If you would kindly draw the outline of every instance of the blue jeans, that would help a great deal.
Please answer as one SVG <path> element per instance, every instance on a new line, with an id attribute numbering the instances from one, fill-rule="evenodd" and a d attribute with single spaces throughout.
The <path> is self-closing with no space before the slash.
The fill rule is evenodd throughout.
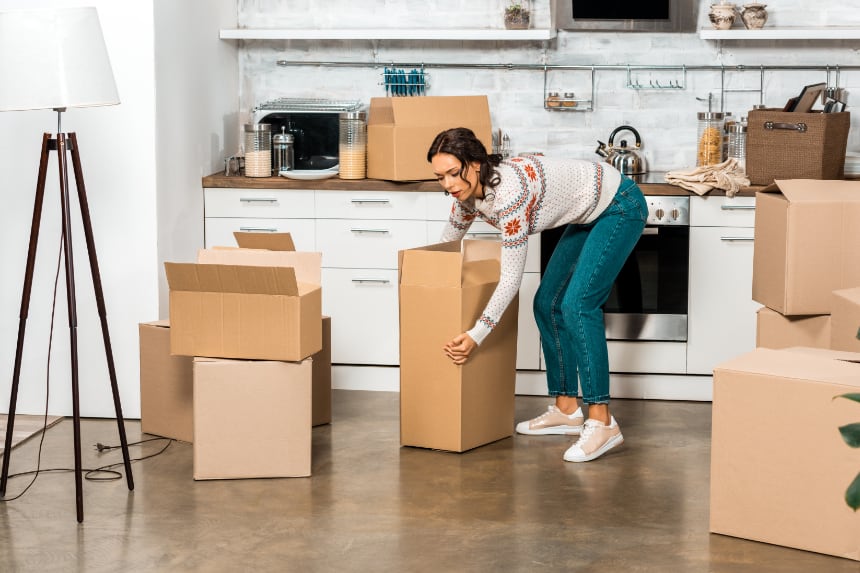
<path id="1" fill-rule="evenodd" d="M 604 404 L 609 402 L 609 374 L 608 353 L 602 306 L 608 298 L 615 280 L 642 233 L 647 216 L 647 205 L 641 191 L 634 181 L 622 175 L 622 181 L 611 204 L 596 220 L 588 224 L 570 224 L 564 231 L 546 267 L 534 300 L 534 313 L 539 330 L 546 366 L 549 396 L 577 396 L 577 371 L 585 404 Z"/>

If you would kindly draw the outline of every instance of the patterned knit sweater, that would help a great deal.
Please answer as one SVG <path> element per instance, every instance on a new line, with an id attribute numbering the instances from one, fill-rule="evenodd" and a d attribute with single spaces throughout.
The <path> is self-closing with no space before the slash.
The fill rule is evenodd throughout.
<path id="1" fill-rule="evenodd" d="M 609 164 L 586 161 L 538 156 L 524 156 L 504 161 L 496 168 L 502 180 L 496 187 L 483 190 L 485 197 L 464 202 L 455 201 L 441 239 L 444 242 L 462 239 L 477 216 L 502 231 L 501 278 L 482 315 L 468 334 L 479 346 L 495 327 L 520 288 L 528 249 L 528 236 L 552 228 L 572 223 L 587 223 L 596 219 L 611 202 L 621 181 L 621 174 Z"/>

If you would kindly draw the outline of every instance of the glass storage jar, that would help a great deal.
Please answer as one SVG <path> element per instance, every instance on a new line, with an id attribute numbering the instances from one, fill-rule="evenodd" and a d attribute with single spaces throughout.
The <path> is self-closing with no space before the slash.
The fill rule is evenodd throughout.
<path id="1" fill-rule="evenodd" d="M 294 137 L 291 133 L 286 133 L 286 126 L 281 126 L 281 133 L 276 134 L 272 137 L 273 157 L 273 172 L 276 176 L 283 172 L 292 170 L 294 166 Z"/>
<path id="2" fill-rule="evenodd" d="M 740 167 L 745 169 L 746 153 L 747 125 L 746 118 L 742 118 L 741 121 L 731 124 L 728 128 L 728 157 L 737 159 Z"/>
<path id="3" fill-rule="evenodd" d="M 717 164 L 723 161 L 722 153 L 724 113 L 720 112 L 699 112 L 697 115 L 698 119 L 697 140 L 697 166 L 704 166 Z"/>
<path id="4" fill-rule="evenodd" d="M 367 142 L 366 112 L 344 112 L 339 115 L 339 178 L 344 179 L 362 179 L 366 177 Z"/>
<path id="5" fill-rule="evenodd" d="M 272 136 L 270 124 L 259 123 L 261 124 L 244 124 L 245 177 L 270 177 L 272 173 Z"/>

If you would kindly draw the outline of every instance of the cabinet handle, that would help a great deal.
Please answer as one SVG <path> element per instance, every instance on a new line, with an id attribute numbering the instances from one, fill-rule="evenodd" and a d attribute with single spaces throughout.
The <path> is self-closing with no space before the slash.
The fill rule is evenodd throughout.
<path id="1" fill-rule="evenodd" d="M 387 279 L 373 278 L 359 278 L 355 279 L 352 279 L 352 282 L 362 284 L 366 283 L 385 284 L 389 284 L 391 281 Z"/>
<path id="2" fill-rule="evenodd" d="M 391 200 L 385 199 L 351 199 L 351 203 L 358 205 L 359 204 L 389 204 Z"/>
<path id="3" fill-rule="evenodd" d="M 755 238 L 751 237 L 728 236 L 723 236 L 719 238 L 722 241 L 738 241 L 753 242 Z"/>
<path id="4" fill-rule="evenodd" d="M 478 231 L 474 232 L 468 232 L 467 235 L 470 236 L 488 236 L 501 237 L 501 232 L 495 231 Z"/>
<path id="5" fill-rule="evenodd" d="M 278 203 L 278 199 L 274 198 L 253 198 L 243 197 L 238 200 L 243 203 L 265 203 L 274 204 Z"/>
<path id="6" fill-rule="evenodd" d="M 721 206 L 721 210 L 754 210 L 756 205 L 727 205 L 725 204 Z"/>
<path id="7" fill-rule="evenodd" d="M 238 231 L 247 232 L 267 232 L 274 233 L 279 232 L 277 228 L 252 227 L 240 227 Z"/>
<path id="8" fill-rule="evenodd" d="M 386 229 L 374 229 L 354 228 L 350 228 L 352 233 L 362 234 L 366 233 L 375 234 L 388 234 L 391 232 Z"/>

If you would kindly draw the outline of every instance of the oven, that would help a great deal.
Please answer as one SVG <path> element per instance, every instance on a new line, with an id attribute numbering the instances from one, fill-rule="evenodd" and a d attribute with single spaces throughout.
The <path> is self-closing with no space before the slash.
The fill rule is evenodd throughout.
<path id="1" fill-rule="evenodd" d="M 669 196 L 646 196 L 649 213 L 642 235 L 625 263 L 604 306 L 607 340 L 685 342 L 687 338 L 689 255 L 689 197 Z M 542 273 L 563 231 L 564 227 L 541 232 L 541 271 Z"/>

